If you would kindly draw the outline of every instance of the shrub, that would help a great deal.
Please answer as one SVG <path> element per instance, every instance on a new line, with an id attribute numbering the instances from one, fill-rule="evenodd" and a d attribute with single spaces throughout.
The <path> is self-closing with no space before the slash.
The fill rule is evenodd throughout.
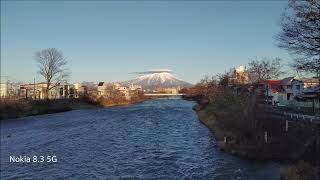
<path id="1" fill-rule="evenodd" d="M 316 178 L 316 168 L 309 164 L 304 161 L 301 160 L 295 164 L 293 164 L 281 170 L 281 178 L 285 180 L 315 180 Z"/>

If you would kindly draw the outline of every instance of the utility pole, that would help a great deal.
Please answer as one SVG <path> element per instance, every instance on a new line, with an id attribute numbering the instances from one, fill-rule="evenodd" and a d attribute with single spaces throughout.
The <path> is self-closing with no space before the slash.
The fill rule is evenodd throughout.
<path id="1" fill-rule="evenodd" d="M 10 91 L 12 94 L 14 98 L 15 94 L 15 93 L 13 89 L 13 83 L 11 81 L 10 86 Z"/>
<path id="2" fill-rule="evenodd" d="M 9 97 L 9 89 L 8 88 L 9 84 L 9 80 L 7 80 L 6 89 L 6 96 Z"/>
<path id="3" fill-rule="evenodd" d="M 265 80 L 266 85 L 267 97 L 267 106 L 269 103 L 269 85 L 267 80 Z"/>
<path id="4" fill-rule="evenodd" d="M 35 86 L 35 77 L 34 80 L 34 84 L 33 93 L 34 99 L 36 99 Z"/>

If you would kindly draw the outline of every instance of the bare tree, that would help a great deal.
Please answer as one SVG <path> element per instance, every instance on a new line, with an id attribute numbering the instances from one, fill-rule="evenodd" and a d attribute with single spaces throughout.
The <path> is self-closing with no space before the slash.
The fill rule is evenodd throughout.
<path id="1" fill-rule="evenodd" d="M 296 70 L 300 70 L 315 73 L 319 73 L 320 69 L 320 0 L 306 0 L 308 1 L 289 0 L 289 5 L 282 17 L 281 21 L 281 25 L 282 29 L 277 38 L 279 47 L 286 49 L 298 55 L 293 64 L 293 66 Z"/>
<path id="2" fill-rule="evenodd" d="M 273 78 L 277 78 L 283 74 L 285 73 L 281 70 L 282 67 L 280 58 L 277 58 L 271 59 L 264 58 L 260 60 L 254 60 L 249 63 L 249 68 L 250 80 L 254 83 L 259 82 L 262 80 L 270 79 Z"/>
<path id="3" fill-rule="evenodd" d="M 217 74 L 219 84 L 218 82 L 218 84 L 223 87 L 227 87 L 229 85 L 230 81 L 230 77 L 229 73 L 226 72 L 224 73 Z"/>
<path id="4" fill-rule="evenodd" d="M 43 76 L 44 77 L 46 81 L 46 85 L 45 98 L 48 99 L 50 90 L 58 85 L 69 76 L 69 73 L 64 69 L 63 68 L 67 63 L 67 62 L 63 56 L 62 52 L 54 48 L 48 48 L 35 53 L 34 57 L 38 64 L 39 70 L 39 74 Z"/>
<path id="5" fill-rule="evenodd" d="M 205 97 L 209 97 L 213 95 L 211 94 L 214 94 L 216 90 L 218 83 L 217 77 L 215 76 L 211 76 L 207 75 L 202 79 L 201 79 L 200 83 L 203 87 L 204 95 Z"/>

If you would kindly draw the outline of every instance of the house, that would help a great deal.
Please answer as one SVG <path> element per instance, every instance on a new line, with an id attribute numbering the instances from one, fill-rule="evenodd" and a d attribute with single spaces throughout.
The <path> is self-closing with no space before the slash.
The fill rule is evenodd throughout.
<path id="1" fill-rule="evenodd" d="M 97 86 L 99 87 L 97 87 L 98 95 L 100 96 L 104 96 L 108 93 L 106 93 L 107 89 L 107 83 L 103 82 L 99 82 Z"/>
<path id="2" fill-rule="evenodd" d="M 300 96 L 298 97 L 301 98 L 303 100 L 308 100 L 319 99 L 320 97 L 320 87 L 313 87 L 315 88 L 311 88 L 305 89 L 303 90 L 303 94 Z"/>
<path id="3" fill-rule="evenodd" d="M 301 80 L 303 82 L 304 86 L 303 88 L 306 89 L 310 89 L 315 88 L 320 86 L 320 79 L 319 77 L 317 78 L 302 78 L 298 80 Z"/>
<path id="4" fill-rule="evenodd" d="M 320 88 L 318 87 L 308 88 L 304 88 L 306 83 L 301 80 L 302 79 L 297 79 L 293 77 L 288 77 L 281 80 L 267 80 L 263 82 L 263 85 L 264 95 L 268 98 L 266 99 L 274 105 L 284 105 L 290 103 L 288 102 L 300 101 L 304 101 L 308 99 L 313 98 L 319 97 L 320 92 Z"/>
<path id="5" fill-rule="evenodd" d="M 302 99 L 303 100 L 311 100 L 320 98 L 320 78 L 302 78 L 300 79 L 303 83 L 303 92 L 301 96 L 298 97 Z"/>
<path id="6" fill-rule="evenodd" d="M 124 96 L 126 100 L 130 100 L 131 98 L 129 90 L 129 88 L 125 86 L 116 86 L 116 89 L 121 92 Z"/>
<path id="7" fill-rule="evenodd" d="M 86 86 L 81 83 L 75 83 L 74 85 L 73 83 L 74 91 L 74 96 L 75 98 L 84 97 L 86 94 L 87 96 L 88 91 L 87 86 Z"/>
<path id="8" fill-rule="evenodd" d="M 262 90 L 265 96 L 266 98 L 267 96 L 267 101 L 272 103 L 272 105 L 276 105 L 279 101 L 279 100 L 283 99 L 283 94 L 280 94 L 284 91 L 283 90 L 281 86 L 281 80 L 265 80 L 265 81 L 261 83 Z"/>
<path id="9" fill-rule="evenodd" d="M 46 98 L 44 96 L 46 89 L 47 84 L 45 83 L 36 83 L 32 84 L 30 83 L 28 84 L 21 84 L 20 87 L 19 94 L 18 94 L 21 98 L 32 99 L 42 99 Z M 50 92 L 49 94 L 49 99 L 50 97 Z"/>
<path id="10" fill-rule="evenodd" d="M 295 97 L 302 94 L 303 92 L 303 82 L 299 80 L 294 78 L 295 77 L 288 77 L 281 80 L 281 85 L 284 91 L 283 93 L 285 93 L 285 99 L 289 101 L 289 100 L 293 100 L 294 98 Z"/>
<path id="11" fill-rule="evenodd" d="M 99 82 L 98 85 L 98 95 L 101 96 L 108 98 L 108 97 L 112 97 L 115 93 L 115 91 L 119 91 L 125 98 L 126 100 L 130 100 L 130 94 L 129 87 L 123 86 L 117 83 L 111 83 Z"/>
<path id="12" fill-rule="evenodd" d="M 98 85 L 97 89 L 98 93 L 98 96 L 110 97 L 112 93 L 112 92 L 115 88 L 115 86 L 113 84 L 104 82 L 99 82 Z"/>

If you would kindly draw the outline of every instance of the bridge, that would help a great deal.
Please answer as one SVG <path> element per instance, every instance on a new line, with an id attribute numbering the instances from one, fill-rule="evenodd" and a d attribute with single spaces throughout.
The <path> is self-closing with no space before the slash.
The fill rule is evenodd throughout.
<path id="1" fill-rule="evenodd" d="M 182 96 L 186 94 L 180 93 L 171 94 L 161 93 L 147 93 L 143 95 L 148 96 Z"/>

